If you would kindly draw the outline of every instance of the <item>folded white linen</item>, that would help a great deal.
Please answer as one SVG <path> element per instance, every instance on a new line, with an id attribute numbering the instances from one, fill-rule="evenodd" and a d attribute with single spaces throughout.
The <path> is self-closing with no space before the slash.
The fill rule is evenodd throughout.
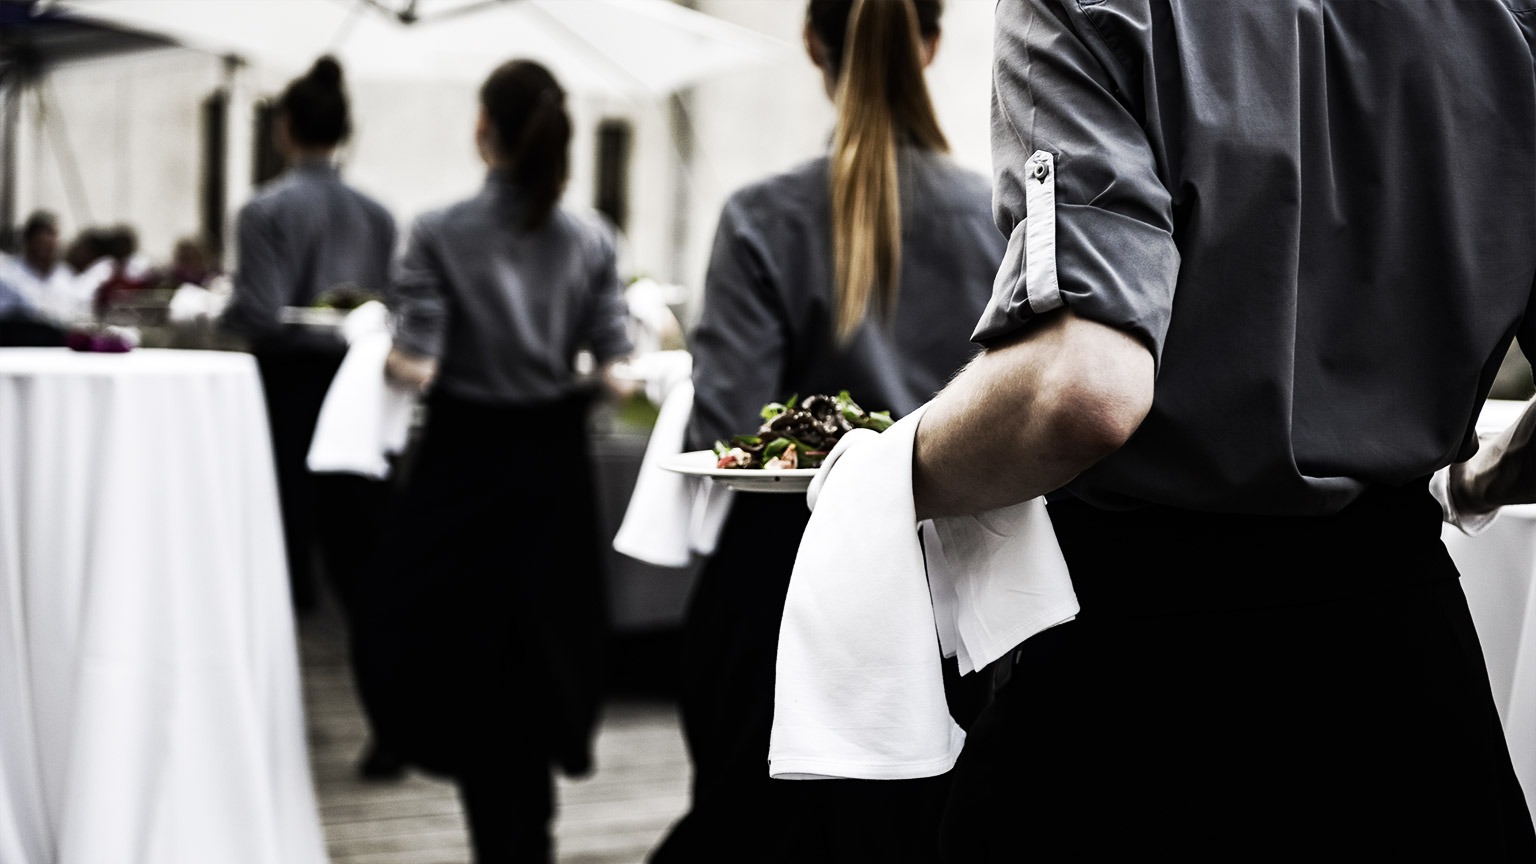
<path id="1" fill-rule="evenodd" d="M 980 670 L 1037 633 L 1072 619 L 1080 611 L 1071 580 L 1042 497 L 1011 506 L 964 517 L 946 517 L 921 523 L 926 562 L 943 657 L 956 656 L 961 675 Z"/>
<path id="2" fill-rule="evenodd" d="M 648 364 L 632 363 L 631 368 L 645 368 L 656 374 L 646 374 L 648 396 L 661 396 L 661 405 L 622 524 L 612 544 L 619 553 L 658 566 L 676 568 L 688 567 L 693 554 L 712 555 L 734 493 L 706 478 L 691 477 L 661 469 L 658 463 L 665 458 L 683 452 L 695 392 L 690 379 L 691 359 L 685 352 L 662 352 L 673 357 L 652 359 Z"/>
<path id="3" fill-rule="evenodd" d="M 1456 527 L 1468 536 L 1476 536 L 1491 526 L 1501 512 L 1501 507 L 1482 514 L 1466 514 L 1457 509 L 1449 493 L 1449 478 L 1450 466 L 1445 466 L 1432 474 L 1428 490 L 1440 505 L 1442 512 L 1442 521 Z"/>
<path id="4" fill-rule="evenodd" d="M 184 283 L 175 290 L 167 309 L 169 319 L 174 323 L 191 323 L 199 321 L 215 319 L 222 313 L 228 302 L 228 296 L 219 294 L 193 283 Z"/>
<path id="5" fill-rule="evenodd" d="M 952 768 L 965 736 L 949 714 L 942 682 L 941 656 L 959 655 L 965 671 L 981 668 L 1033 634 L 1075 617 L 1079 607 L 1042 503 L 1038 500 L 973 517 L 939 520 L 928 535 L 935 541 L 928 557 L 920 543 L 910 469 L 920 409 L 880 435 L 856 430 L 843 437 L 808 496 L 813 512 L 796 558 L 780 630 L 774 721 L 769 753 L 770 775 L 781 779 L 904 779 L 938 775 Z"/>
<path id="6" fill-rule="evenodd" d="M 1443 522 L 1455 526 L 1468 536 L 1477 536 L 1494 523 L 1503 508 L 1498 508 L 1483 514 L 1464 514 L 1456 507 L 1449 494 L 1449 476 L 1451 465 L 1438 470 L 1432 475 L 1429 486 L 1431 494 L 1441 506 Z M 1476 425 L 1476 431 L 1481 443 L 1486 444 L 1500 435 L 1509 427 L 1518 422 L 1529 404 L 1518 400 L 1487 399 L 1481 409 Z"/>
<path id="7" fill-rule="evenodd" d="M 356 474 L 382 480 L 391 471 L 387 456 L 402 451 L 408 439 L 415 399 L 413 392 L 389 380 L 384 369 L 392 343 L 387 328 L 387 309 L 378 302 L 368 302 L 350 312 L 340 328 L 350 347 L 324 399 L 306 461 L 311 472 Z"/>

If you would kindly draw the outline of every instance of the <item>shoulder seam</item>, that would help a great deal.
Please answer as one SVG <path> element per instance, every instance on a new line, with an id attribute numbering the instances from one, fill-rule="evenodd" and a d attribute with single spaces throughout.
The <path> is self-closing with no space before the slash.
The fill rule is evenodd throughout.
<path id="1" fill-rule="evenodd" d="M 1104 0 L 1077 0 L 1078 9 L 1084 19 L 1120 66 L 1123 73 L 1130 69 L 1132 64 L 1129 57 L 1123 52 L 1117 43 L 1100 25 L 1093 17 L 1087 14 L 1086 8 L 1103 4 Z"/>

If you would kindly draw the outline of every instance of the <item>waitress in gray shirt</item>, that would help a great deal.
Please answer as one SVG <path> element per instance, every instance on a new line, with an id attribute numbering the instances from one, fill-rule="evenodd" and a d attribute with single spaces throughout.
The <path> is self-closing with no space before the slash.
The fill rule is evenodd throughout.
<path id="1" fill-rule="evenodd" d="M 381 571 L 361 602 L 356 647 L 362 698 L 381 735 L 410 763 L 458 781 L 477 862 L 550 861 L 552 762 L 574 775 L 586 772 L 596 711 L 604 611 L 596 517 L 584 426 L 590 391 L 572 371 L 578 347 L 589 346 L 604 368 L 631 350 L 612 243 L 605 230 L 560 208 L 571 128 L 560 86 L 545 68 L 528 61 L 513 61 L 497 69 L 483 85 L 477 143 L 491 173 L 478 195 L 420 218 L 411 233 L 391 291 L 396 346 L 388 365 L 395 378 L 430 391 L 428 420 L 421 451 L 383 541 Z"/>
<path id="2" fill-rule="evenodd" d="M 907 414 L 929 399 L 974 353 L 969 334 L 986 306 L 1005 243 L 991 219 L 988 181 L 951 163 L 922 74 L 937 47 L 942 5 L 934 0 L 811 0 L 807 10 L 805 42 L 836 103 L 839 118 L 831 154 L 736 192 L 723 209 L 707 278 L 703 317 L 693 339 L 695 403 L 690 432 L 694 448 L 758 428 L 763 403 L 846 389 L 867 409 Z M 947 777 L 898 782 L 839 780 L 804 783 L 771 780 L 766 772 L 779 626 L 794 556 L 808 516 L 803 500 L 789 496 L 741 494 L 690 605 L 686 626 L 683 718 L 695 775 L 691 810 L 651 858 L 659 864 L 699 861 L 935 861 Z"/>
<path id="3" fill-rule="evenodd" d="M 350 113 L 339 64 L 324 56 L 303 76 L 290 83 L 278 99 L 274 143 L 291 167 L 240 209 L 237 226 L 239 261 L 232 300 L 220 324 L 244 338 L 257 360 L 263 380 L 273 438 L 294 604 L 301 610 L 315 605 L 317 588 L 311 565 L 313 546 L 320 546 L 325 572 L 344 608 L 351 607 L 352 588 L 369 555 L 379 497 L 377 483 L 357 476 L 309 474 L 305 460 L 323 399 L 346 350 L 339 337 L 282 324 L 283 307 L 308 305 L 327 292 L 383 295 L 396 237 L 395 221 L 377 201 L 343 183 L 334 162 L 336 148 L 350 135 Z"/>

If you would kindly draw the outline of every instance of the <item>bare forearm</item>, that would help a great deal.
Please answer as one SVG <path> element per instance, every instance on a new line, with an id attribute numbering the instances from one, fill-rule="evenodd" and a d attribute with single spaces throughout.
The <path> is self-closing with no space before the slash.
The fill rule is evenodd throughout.
<path id="1" fill-rule="evenodd" d="M 1457 510 L 1469 515 L 1489 512 L 1499 506 L 1510 504 L 1536 503 L 1536 400 L 1532 400 L 1516 423 L 1512 425 L 1491 442 L 1485 444 L 1470 461 L 1452 466 L 1450 490 Z"/>
<path id="2" fill-rule="evenodd" d="M 1056 489 L 1121 445 L 1135 429 L 1151 405 L 1153 361 L 1146 348 L 1127 334 L 1062 311 L 1039 323 L 1023 338 L 980 355 L 931 403 L 919 426 L 914 457 L 914 484 L 919 512 L 924 517 L 973 513 L 1017 503 Z"/>
<path id="3" fill-rule="evenodd" d="M 391 348 L 386 360 L 386 373 L 389 378 L 404 386 L 419 392 L 426 392 L 435 381 L 440 363 L 437 358 L 427 355 L 417 354 L 396 346 Z"/>

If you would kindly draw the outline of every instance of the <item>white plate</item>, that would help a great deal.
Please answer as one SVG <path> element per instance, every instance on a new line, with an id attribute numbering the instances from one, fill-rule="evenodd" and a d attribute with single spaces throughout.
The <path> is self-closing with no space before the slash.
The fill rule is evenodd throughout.
<path id="1" fill-rule="evenodd" d="M 805 492 L 820 469 L 795 469 L 773 470 L 751 469 L 721 469 L 716 467 L 718 459 L 712 451 L 693 451 L 664 458 L 657 463 L 662 469 L 689 475 L 713 478 L 738 491 L 793 494 Z"/>
<path id="2" fill-rule="evenodd" d="M 347 314 L 347 310 L 322 307 L 284 307 L 279 311 L 280 319 L 283 323 L 309 327 L 324 328 L 339 328 Z"/>

